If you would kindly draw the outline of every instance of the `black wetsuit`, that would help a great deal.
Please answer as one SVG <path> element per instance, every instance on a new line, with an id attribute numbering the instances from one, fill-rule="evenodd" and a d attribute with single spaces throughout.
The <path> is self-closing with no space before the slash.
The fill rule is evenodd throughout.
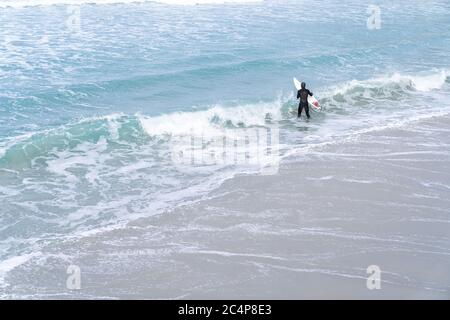
<path id="1" fill-rule="evenodd" d="M 303 109 L 304 108 L 308 119 L 309 117 L 310 119 L 308 100 L 308 95 L 311 96 L 314 94 L 306 88 L 301 88 L 303 89 L 298 90 L 297 97 L 297 99 L 300 99 L 300 101 L 298 109 L 298 117 L 300 117 Z"/>

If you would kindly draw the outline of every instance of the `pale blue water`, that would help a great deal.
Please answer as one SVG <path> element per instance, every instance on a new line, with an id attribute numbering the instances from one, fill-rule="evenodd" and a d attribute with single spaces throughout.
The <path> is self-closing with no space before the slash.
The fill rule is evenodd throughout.
<path id="1" fill-rule="evenodd" d="M 8 286 L 7 274 L 11 259 L 37 253 L 44 255 L 42 249 L 66 238 L 132 221 L 140 217 L 152 215 L 187 201 L 195 201 L 226 179 L 250 169 L 237 166 L 179 172 L 170 159 L 170 135 L 174 129 L 187 133 L 193 127 L 218 128 L 275 125 L 280 127 L 282 155 L 310 143 L 319 143 L 431 114 L 450 113 L 449 83 L 450 57 L 450 1 L 376 1 L 381 9 L 381 30 L 367 29 L 367 4 L 360 1 L 269 1 L 248 5 L 224 5 L 174 6 L 149 2 L 136 4 L 126 3 L 105 5 L 85 4 L 80 7 L 80 29 L 75 31 L 65 24 L 71 13 L 66 5 L 44 5 L 21 8 L 0 7 L 0 252 L 0 261 L 6 261 L 0 274 L 0 286 Z M 305 80 L 325 108 L 322 113 L 313 113 L 311 122 L 296 121 L 292 76 Z"/>

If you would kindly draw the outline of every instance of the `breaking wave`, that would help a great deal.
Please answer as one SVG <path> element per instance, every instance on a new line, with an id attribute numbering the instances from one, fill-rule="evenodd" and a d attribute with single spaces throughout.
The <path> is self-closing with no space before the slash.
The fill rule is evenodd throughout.
<path id="1" fill-rule="evenodd" d="M 166 136 L 193 134 L 200 134 L 204 136 L 215 136 L 227 128 L 263 127 L 269 124 L 274 124 L 291 120 L 297 108 L 292 93 L 287 93 L 273 101 L 227 107 L 216 105 L 204 110 L 179 112 L 152 117 L 140 114 L 133 115 L 117 114 L 88 118 L 49 130 L 21 135 L 2 142 L 0 146 L 0 162 L 1 166 L 29 167 L 33 165 L 33 160 L 63 150 L 72 150 L 82 143 L 97 143 L 101 138 L 114 147 L 126 145 L 142 145 L 155 143 Z M 426 93 L 443 87 L 449 78 L 448 71 L 440 71 L 424 75 L 407 75 L 397 74 L 360 81 L 355 80 L 318 91 L 319 100 L 327 112 L 319 116 L 325 118 L 325 114 L 344 115 L 351 111 L 355 123 L 368 116 L 367 112 L 374 108 L 380 109 L 380 105 L 391 106 L 401 100 L 416 99 L 415 93 Z M 391 109 L 388 114 L 383 110 L 383 115 L 379 120 L 385 124 L 389 117 L 403 111 L 400 106 L 396 109 Z M 345 130 L 352 129 L 353 122 L 347 119 Z M 357 127 L 359 131 L 366 128 Z M 369 117 L 376 118 L 377 114 Z"/>

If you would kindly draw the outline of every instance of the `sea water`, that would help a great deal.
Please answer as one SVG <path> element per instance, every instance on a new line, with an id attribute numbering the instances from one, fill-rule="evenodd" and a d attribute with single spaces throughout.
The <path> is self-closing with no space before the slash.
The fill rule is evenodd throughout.
<path id="1" fill-rule="evenodd" d="M 293 160 L 312 145 L 331 143 L 383 128 L 396 127 L 421 118 L 446 116 L 450 111 L 450 32 L 450 4 L 447 0 L 426 1 L 377 1 L 374 7 L 360 1 L 107 1 L 21 0 L 0 2 L 0 292 L 11 298 L 17 290 L 14 280 L 8 280 L 12 272 L 31 278 L 42 269 L 19 271 L 20 266 L 52 265 L 52 259 L 76 262 L 77 256 L 66 256 L 62 248 L 58 255 L 45 248 L 55 248 L 75 238 L 81 239 L 122 227 L 139 219 L 167 212 L 181 205 L 202 200 L 225 181 L 239 174 L 260 173 L 260 167 L 245 162 L 203 163 L 180 164 L 174 161 L 174 146 L 186 137 L 207 142 L 237 130 L 266 130 L 276 134 L 276 161 Z M 312 120 L 297 119 L 297 104 L 292 80 L 294 76 L 307 83 L 324 108 L 322 112 L 311 111 Z M 39 290 L 31 285 L 19 292 L 39 296 Z M 122 264 L 132 263 L 125 256 Z M 41 293 L 47 286 L 41 283 Z"/>

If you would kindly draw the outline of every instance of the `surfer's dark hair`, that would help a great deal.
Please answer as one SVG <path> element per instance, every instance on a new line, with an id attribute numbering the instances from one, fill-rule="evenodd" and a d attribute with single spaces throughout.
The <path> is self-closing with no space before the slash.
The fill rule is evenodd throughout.
<path id="1" fill-rule="evenodd" d="M 306 84 L 307 83 L 303 82 L 301 84 L 301 88 L 305 88 Z"/>

